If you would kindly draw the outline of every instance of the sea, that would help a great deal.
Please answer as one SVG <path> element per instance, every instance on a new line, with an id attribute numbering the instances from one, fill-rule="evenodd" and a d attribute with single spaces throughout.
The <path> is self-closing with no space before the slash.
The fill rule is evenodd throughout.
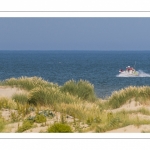
<path id="1" fill-rule="evenodd" d="M 111 50 L 113 51 L 79 50 L 0 50 L 0 81 L 14 77 L 16 78 L 24 76 L 29 77 L 37 76 L 42 78 L 50 82 L 57 83 L 58 85 L 62 85 L 66 82 L 73 79 L 73 80 L 77 81 L 81 79 L 89 81 L 90 83 L 94 85 L 95 92 L 98 97 L 104 99 L 110 96 L 113 92 L 129 86 L 150 86 L 150 51 L 142 51 L 144 50 L 138 51 L 119 51 Z M 119 69 L 124 69 L 128 66 L 136 67 L 134 68 L 141 74 L 137 77 L 119 76 Z"/>

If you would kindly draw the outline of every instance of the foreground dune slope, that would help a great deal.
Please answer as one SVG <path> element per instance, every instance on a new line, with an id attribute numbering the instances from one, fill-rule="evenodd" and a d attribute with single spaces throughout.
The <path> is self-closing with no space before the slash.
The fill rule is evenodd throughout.
<path id="1" fill-rule="evenodd" d="M 58 122 L 65 123 L 71 126 L 72 130 L 72 132 L 91 132 L 96 133 L 94 132 L 121 133 L 141 133 L 150 132 L 150 104 L 148 99 L 145 103 L 142 103 L 134 98 L 127 100 L 124 104 L 117 108 L 104 107 L 100 112 L 106 116 L 107 116 L 107 119 L 103 119 L 110 123 L 113 123 L 108 121 L 109 117 L 108 117 L 111 113 L 112 116 L 116 116 L 121 113 L 123 114 L 124 113 L 125 118 L 122 117 L 121 120 L 128 119 L 132 122 L 130 123 L 126 123 L 124 126 L 120 125 L 120 122 L 109 128 L 101 129 L 102 125 L 104 126 L 105 124 L 106 123 L 101 121 L 103 115 L 102 115 L 100 120 L 95 123 L 91 124 L 91 121 L 89 117 L 88 121 L 84 121 L 74 116 L 72 116 L 66 113 L 62 113 L 63 111 L 59 112 L 59 111 L 54 109 L 51 107 L 42 106 L 42 107 L 33 108 L 29 106 L 23 105 L 19 106 L 19 110 L 17 104 L 14 103 L 13 96 L 16 94 L 24 94 L 28 95 L 29 91 L 24 90 L 16 87 L 4 86 L 0 86 L 0 94 L 1 102 L 4 98 L 8 99 L 8 100 L 11 105 L 8 108 L 4 105 L 9 105 L 4 103 L 3 104 L 1 108 L 0 106 L 0 111 L 1 119 L 2 117 L 5 121 L 5 126 L 1 131 L 1 132 L 12 133 L 21 132 L 32 133 L 44 133 L 48 131 L 48 127 Z M 33 118 L 38 114 L 42 114 L 44 112 L 48 112 L 50 116 L 46 116 L 46 121 L 36 121 L 30 128 L 26 128 L 20 131 L 18 130 L 23 126 L 24 120 L 28 119 Z M 98 102 L 94 103 L 84 103 L 86 104 L 83 108 L 84 110 L 87 106 L 89 108 L 91 107 L 100 108 L 100 106 L 106 103 L 107 103 L 107 99 L 105 103 L 104 100 L 99 100 L 99 104 Z M 36 110 L 30 110 L 30 112 L 26 113 L 27 109 L 25 108 L 27 107 L 31 109 L 35 109 Z M 67 105 L 65 104 L 60 104 L 65 107 Z M 25 111 L 25 115 L 23 111 L 23 109 Z M 113 117 L 111 121 L 114 119 Z"/>

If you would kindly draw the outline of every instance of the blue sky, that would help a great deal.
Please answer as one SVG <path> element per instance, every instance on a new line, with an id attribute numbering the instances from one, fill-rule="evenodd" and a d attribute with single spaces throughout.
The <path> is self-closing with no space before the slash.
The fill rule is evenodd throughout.
<path id="1" fill-rule="evenodd" d="M 150 50 L 150 18 L 0 18 L 0 50 Z"/>

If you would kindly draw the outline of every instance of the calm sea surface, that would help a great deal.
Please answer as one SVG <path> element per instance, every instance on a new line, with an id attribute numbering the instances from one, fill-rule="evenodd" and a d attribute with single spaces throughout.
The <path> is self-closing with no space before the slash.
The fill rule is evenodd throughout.
<path id="1" fill-rule="evenodd" d="M 0 51 L 0 80 L 9 79 L 7 78 L 26 76 L 30 77 L 35 76 L 41 77 L 46 80 L 62 85 L 67 81 L 72 79 L 76 80 L 76 81 L 80 79 L 87 80 L 94 85 L 97 96 L 103 98 L 111 95 L 112 92 L 131 85 L 136 86 L 150 85 L 150 51 L 44 51 Z M 134 66 L 136 61 L 136 70 L 140 71 L 140 77 L 118 77 L 119 72 L 118 71 L 120 68 L 124 69 L 128 66 Z"/>

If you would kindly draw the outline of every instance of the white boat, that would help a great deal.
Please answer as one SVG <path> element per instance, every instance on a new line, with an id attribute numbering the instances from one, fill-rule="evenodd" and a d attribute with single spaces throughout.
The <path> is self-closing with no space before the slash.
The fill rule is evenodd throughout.
<path id="1" fill-rule="evenodd" d="M 126 70 L 122 70 L 122 69 L 119 70 L 120 74 L 121 75 L 134 76 L 139 76 L 139 72 L 137 71 L 132 67 L 128 66 L 127 68 L 126 66 Z"/>

